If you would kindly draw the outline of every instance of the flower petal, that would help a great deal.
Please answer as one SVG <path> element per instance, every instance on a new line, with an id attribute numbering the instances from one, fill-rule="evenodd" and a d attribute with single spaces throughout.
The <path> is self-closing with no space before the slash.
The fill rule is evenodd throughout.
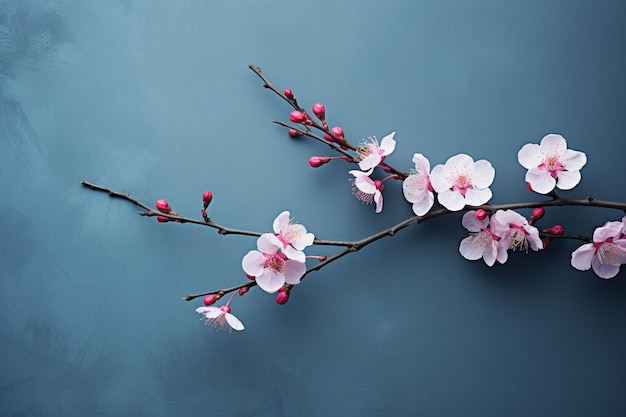
<path id="1" fill-rule="evenodd" d="M 396 142 L 394 139 L 395 132 L 393 132 L 381 139 L 380 148 L 383 149 L 383 155 L 386 155 L 385 156 L 390 154 L 395 150 Z"/>
<path id="2" fill-rule="evenodd" d="M 276 218 L 273 223 L 273 229 L 275 233 L 279 234 L 284 233 L 288 230 L 289 226 L 290 218 L 290 212 L 288 211 L 283 211 L 283 212 L 279 214 Z"/>
<path id="3" fill-rule="evenodd" d="M 590 269 L 593 258 L 596 252 L 596 250 L 592 243 L 588 243 L 581 246 L 574 251 L 571 256 L 571 265 L 576 269 L 584 271 Z"/>
<path id="4" fill-rule="evenodd" d="M 581 178 L 580 171 L 561 171 L 558 175 L 556 185 L 559 189 L 564 190 L 569 190 L 573 188 L 580 182 Z"/>
<path id="5" fill-rule="evenodd" d="M 484 204 L 488 202 L 492 196 L 492 191 L 488 188 L 483 189 L 471 188 L 466 191 L 465 198 L 465 204 L 472 206 L 479 206 Z"/>
<path id="6" fill-rule="evenodd" d="M 459 247 L 459 251 L 462 256 L 466 259 L 471 260 L 476 260 L 481 258 L 486 248 L 479 243 L 481 243 L 477 236 L 468 236 L 462 240 Z"/>
<path id="7" fill-rule="evenodd" d="M 441 193 L 451 188 L 452 184 L 445 170 L 445 166 L 441 164 L 437 164 L 433 169 L 430 175 L 430 179 L 432 187 L 437 193 Z"/>
<path id="8" fill-rule="evenodd" d="M 428 181 L 424 175 L 417 174 L 413 174 L 408 176 L 403 182 L 402 186 L 404 195 L 406 200 L 411 203 L 415 203 L 423 200 L 426 196 L 428 192 Z"/>
<path id="9" fill-rule="evenodd" d="M 428 175 L 430 172 L 430 165 L 429 160 L 420 153 L 415 153 L 411 161 L 415 164 L 415 168 L 418 173 Z"/>
<path id="10" fill-rule="evenodd" d="M 474 187 L 481 188 L 485 188 L 489 187 L 492 183 L 494 179 L 495 175 L 495 170 L 492 165 L 489 161 L 483 159 L 478 161 L 474 165 L 474 171 L 472 175 L 472 183 Z"/>
<path id="11" fill-rule="evenodd" d="M 548 134 L 541 139 L 540 145 L 540 149 L 543 155 L 548 156 L 556 156 L 560 157 L 567 149 L 567 144 L 565 139 L 561 135 L 555 134 Z"/>
<path id="12" fill-rule="evenodd" d="M 432 207 L 434 203 L 434 194 L 431 192 L 427 192 L 426 198 L 425 198 L 418 202 L 413 203 L 412 208 L 413 211 L 416 215 L 421 216 L 425 215 Z"/>
<path id="13" fill-rule="evenodd" d="M 480 220 L 476 217 L 476 210 L 470 210 L 463 215 L 462 220 L 462 226 L 469 230 L 471 232 L 479 232 L 487 227 L 489 223 L 489 219 L 487 218 Z"/>
<path id="14" fill-rule="evenodd" d="M 288 259 L 291 259 L 300 262 L 305 262 L 306 258 L 304 252 L 296 249 L 290 245 L 289 245 L 282 249 L 282 252 L 286 255 Z"/>
<path id="15" fill-rule="evenodd" d="M 242 260 L 242 267 L 245 273 L 252 276 L 258 276 L 262 274 L 264 268 L 265 256 L 260 252 L 255 250 L 251 250 L 245 255 Z"/>
<path id="16" fill-rule="evenodd" d="M 529 169 L 538 167 L 543 161 L 541 155 L 540 150 L 540 146 L 537 144 L 532 144 L 530 143 L 523 146 L 518 153 L 518 161 L 524 168 Z"/>
<path id="17" fill-rule="evenodd" d="M 620 267 L 619 265 L 614 265 L 602 263 L 599 258 L 596 256 L 591 259 L 591 265 L 594 272 L 601 278 L 605 279 L 609 279 L 615 277 L 619 273 Z"/>
<path id="18" fill-rule="evenodd" d="M 279 290 L 285 283 L 285 277 L 283 273 L 279 273 L 270 268 L 265 268 L 261 274 L 256 277 L 256 282 L 259 287 L 265 291 L 269 293 L 273 293 Z M 285 265 L 286 263 L 289 261 L 285 261 Z"/>
<path id="19" fill-rule="evenodd" d="M 587 160 L 586 154 L 582 152 L 573 150 L 567 149 L 561 157 L 560 161 L 564 168 L 569 171 L 578 171 L 586 164 Z"/>
<path id="20" fill-rule="evenodd" d="M 462 209 L 465 205 L 465 199 L 460 192 L 452 190 L 446 190 L 439 193 L 438 198 L 439 203 L 443 205 L 447 209 L 451 211 L 458 211 Z"/>
<path id="21" fill-rule="evenodd" d="M 232 314 L 230 313 L 225 313 L 225 318 L 230 327 L 234 330 L 239 331 L 244 330 L 244 326 L 240 320 Z"/>
<path id="22" fill-rule="evenodd" d="M 257 243 L 257 248 L 260 252 L 265 253 L 274 253 L 278 251 L 283 246 L 279 239 L 272 233 L 264 233 L 258 238 Z"/>
<path id="23" fill-rule="evenodd" d="M 526 174 L 525 179 L 526 182 L 530 183 L 532 190 L 540 194 L 546 194 L 552 191 L 556 184 L 556 180 L 551 176 L 549 172 L 535 168 L 530 168 Z"/>
<path id="24" fill-rule="evenodd" d="M 374 194 L 374 200 L 376 204 L 376 208 L 375 211 L 376 213 L 380 213 L 382 211 L 383 207 L 383 198 L 382 194 L 377 188 Z"/>
<path id="25" fill-rule="evenodd" d="M 366 156 L 358 163 L 359 167 L 362 171 L 366 171 L 373 168 L 377 166 L 381 161 L 382 160 L 381 155 L 372 153 Z"/>
<path id="26" fill-rule="evenodd" d="M 285 278 L 285 282 L 289 284 L 299 284 L 302 277 L 306 271 L 306 266 L 304 262 L 300 262 L 293 260 L 286 260 L 285 263 L 284 272 Z"/>

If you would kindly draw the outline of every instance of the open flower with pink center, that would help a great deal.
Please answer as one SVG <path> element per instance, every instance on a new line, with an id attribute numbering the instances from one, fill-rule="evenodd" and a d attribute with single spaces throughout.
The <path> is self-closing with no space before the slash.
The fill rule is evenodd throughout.
<path id="1" fill-rule="evenodd" d="M 530 185 L 533 191 L 542 194 L 546 194 L 552 191 L 555 186 L 562 190 L 569 190 L 576 186 L 581 180 L 580 170 L 586 163 L 587 159 L 585 153 L 568 149 L 566 141 L 561 135 L 550 134 L 543 137 L 540 144 L 525 144 L 518 153 L 518 161 L 524 168 L 528 169 L 525 179 Z"/>
<path id="2" fill-rule="evenodd" d="M 534 252 L 543 249 L 543 243 L 540 238 L 538 229 L 528 223 L 527 219 L 518 213 L 512 210 L 497 210 L 491 218 L 490 223 L 491 229 L 496 235 L 500 237 L 499 245 L 506 250 L 510 249 L 514 251 L 519 250 L 527 252 L 529 245 Z"/>
<path id="3" fill-rule="evenodd" d="M 265 291 L 269 293 L 273 293 L 277 291 L 286 283 L 294 285 L 299 283 L 301 278 L 306 271 L 306 263 L 290 259 L 281 251 L 283 244 L 275 234 L 271 233 L 265 233 L 258 238 L 257 243 L 257 250 L 252 250 L 245 255 L 242 261 L 242 267 L 246 274 L 255 278 L 257 285 Z"/>
<path id="4" fill-rule="evenodd" d="M 365 172 L 354 169 L 348 172 L 355 177 L 352 181 L 352 189 L 353 193 L 358 200 L 365 204 L 369 204 L 376 203 L 375 213 L 381 213 L 383 206 L 383 202 L 382 191 L 384 187 L 382 180 L 372 180 L 369 176 L 373 173 L 374 167 Z"/>
<path id="5" fill-rule="evenodd" d="M 308 233 L 306 227 L 300 224 L 294 223 L 290 217 L 289 211 L 284 211 L 273 221 L 273 229 L 280 242 L 282 243 L 281 251 L 289 258 L 301 262 L 305 263 L 305 255 L 303 251 L 306 247 L 312 245 L 315 237 L 312 233 Z"/>
<path id="6" fill-rule="evenodd" d="M 593 235 L 593 242 L 582 245 L 572 253 L 571 260 L 571 265 L 578 270 L 587 270 L 591 268 L 601 278 L 607 279 L 612 278 L 617 275 L 620 269 L 620 265 L 626 263 L 626 239 L 621 238 L 624 226 L 624 220 L 621 222 L 617 221 L 607 222 L 604 226 L 596 228 Z"/>
<path id="7" fill-rule="evenodd" d="M 489 225 L 490 221 L 488 216 L 481 220 L 477 218 L 476 211 L 472 210 L 465 213 L 462 219 L 462 224 L 471 234 L 462 240 L 459 247 L 459 251 L 464 258 L 470 260 L 476 260 L 482 258 L 489 267 L 493 266 L 496 260 L 500 263 L 505 263 L 508 258 L 507 249 L 498 244 L 499 238 L 490 228 Z"/>
<path id="8" fill-rule="evenodd" d="M 364 156 L 359 163 L 359 168 L 364 171 L 374 168 L 383 161 L 384 161 L 385 157 L 394 151 L 397 142 L 393 139 L 396 132 L 392 132 L 392 133 L 384 137 L 379 146 L 377 139 L 373 136 L 368 138 L 362 146 L 357 150 Z"/>
<path id="9" fill-rule="evenodd" d="M 411 203 L 413 211 L 416 215 L 421 216 L 427 213 L 433 205 L 434 201 L 434 195 L 432 186 L 430 182 L 430 162 L 420 153 L 415 153 L 412 160 L 415 165 L 415 170 L 412 170 L 403 182 L 403 192 L 406 200 Z"/>
<path id="10" fill-rule="evenodd" d="M 219 330 L 234 330 L 239 331 L 244 330 L 244 326 L 239 319 L 230 313 L 230 308 L 228 304 L 218 307 L 213 306 L 203 307 L 196 308 L 196 312 L 202 314 L 206 324 Z"/>
<path id="11" fill-rule="evenodd" d="M 459 154 L 448 159 L 444 165 L 440 164 L 433 169 L 430 175 L 430 180 L 434 191 L 438 193 L 438 202 L 451 211 L 457 211 L 463 209 L 466 205 L 473 206 L 479 206 L 488 202 L 492 198 L 492 193 L 489 187 L 493 182 L 495 175 L 495 171 L 491 164 L 485 160 L 474 161 L 471 157 L 465 154 Z"/>

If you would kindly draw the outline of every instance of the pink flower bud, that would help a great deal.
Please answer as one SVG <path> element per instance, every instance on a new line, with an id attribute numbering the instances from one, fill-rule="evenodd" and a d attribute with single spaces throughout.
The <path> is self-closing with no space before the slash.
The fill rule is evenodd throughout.
<path id="1" fill-rule="evenodd" d="M 161 212 L 169 214 L 172 210 L 169 204 L 166 200 L 160 199 L 156 201 L 156 208 Z"/>
<path id="2" fill-rule="evenodd" d="M 342 128 L 337 126 L 331 129 L 331 133 L 335 136 L 335 138 L 339 140 L 343 140 L 344 136 L 344 132 Z"/>
<path id="3" fill-rule="evenodd" d="M 249 288 L 250 287 L 244 286 L 246 287 L 242 287 L 238 289 L 238 294 L 241 296 L 245 295 L 244 294 L 248 292 Z"/>
<path id="4" fill-rule="evenodd" d="M 549 233 L 555 235 L 559 235 L 563 234 L 564 230 L 562 226 L 563 225 L 556 225 L 552 226 L 549 230 Z"/>
<path id="5" fill-rule="evenodd" d="M 333 142 L 335 141 L 335 137 L 334 139 L 331 135 L 325 133 L 324 135 L 324 139 L 329 142 Z"/>
<path id="6" fill-rule="evenodd" d="M 297 110 L 290 113 L 290 120 L 294 123 L 303 123 L 307 120 L 307 116 L 303 113 Z"/>
<path id="7" fill-rule="evenodd" d="M 534 192 L 530 183 L 527 183 L 527 187 L 529 191 Z"/>
<path id="8" fill-rule="evenodd" d="M 289 292 L 287 291 L 281 291 L 283 290 L 279 291 L 276 297 L 276 302 L 281 305 L 284 305 L 289 299 Z"/>
<path id="9" fill-rule="evenodd" d="M 543 217 L 545 213 L 545 209 L 542 207 L 538 207 L 534 209 L 531 214 L 530 219 L 531 222 L 535 222 L 539 220 Z"/>
<path id="10" fill-rule="evenodd" d="M 203 194 L 203 201 L 207 206 L 211 202 L 213 197 L 212 192 L 208 191 L 205 191 Z M 206 206 L 205 207 L 206 209 Z"/>
<path id="11" fill-rule="evenodd" d="M 303 135 L 301 132 L 295 129 L 289 129 L 288 132 L 289 135 L 293 138 L 299 137 Z"/>
<path id="12" fill-rule="evenodd" d="M 250 280 L 255 280 L 256 278 L 255 276 L 248 274 L 246 274 L 246 277 Z"/>
<path id="13" fill-rule="evenodd" d="M 325 107 L 323 103 L 316 103 L 312 106 L 312 110 L 315 115 L 321 120 L 325 118 Z"/>
<path id="14" fill-rule="evenodd" d="M 164 223 L 169 221 L 169 219 L 163 216 L 157 216 L 158 223 L 159 222 Z"/>
<path id="15" fill-rule="evenodd" d="M 488 217 L 488 213 L 487 211 L 483 209 L 480 209 L 476 211 L 475 216 L 478 220 L 483 220 Z"/>
<path id="16" fill-rule="evenodd" d="M 285 88 L 287 89 L 284 89 L 284 94 L 287 98 L 291 99 L 293 98 L 293 94 L 291 90 L 289 88 Z"/>
<path id="17" fill-rule="evenodd" d="M 217 301 L 218 301 L 220 297 L 217 295 L 209 295 L 204 298 L 204 305 L 208 306 L 213 304 Z"/>
<path id="18" fill-rule="evenodd" d="M 309 159 L 309 163 L 311 167 L 316 168 L 321 166 L 329 162 L 330 161 L 330 157 L 312 156 Z"/>

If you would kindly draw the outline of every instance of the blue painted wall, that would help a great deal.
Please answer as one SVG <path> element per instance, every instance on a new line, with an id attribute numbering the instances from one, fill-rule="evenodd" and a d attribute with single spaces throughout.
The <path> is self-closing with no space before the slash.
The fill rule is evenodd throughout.
<path id="1" fill-rule="evenodd" d="M 81 188 L 83 178 L 127 192 L 148 203 L 166 197 L 179 213 L 198 217 L 202 191 L 214 192 L 211 217 L 231 227 L 268 231 L 275 216 L 286 208 L 321 239 L 358 239 L 411 215 L 397 184 L 388 184 L 382 215 L 358 203 L 350 193 L 346 164 L 337 163 L 312 171 L 307 157 L 326 152 L 315 143 L 291 140 L 271 120 L 288 118 L 289 107 L 265 90 L 247 65 L 256 64 L 279 86 L 292 88 L 302 104 L 324 101 L 332 124 L 340 124 L 352 139 L 397 132 L 398 145 L 389 162 L 409 169 L 413 152 L 423 152 L 435 165 L 460 152 L 491 161 L 496 169 L 493 203 L 532 200 L 515 155 L 521 146 L 551 132 L 563 134 L 572 148 L 588 153 L 581 184 L 565 196 L 626 200 L 624 152 L 626 2 L 618 1 L 335 1 L 295 2 L 278 0 L 196 1 L 96 0 L 0 0 L 0 308 L 0 416 L 379 416 L 384 415 L 475 416 L 626 415 L 625 271 L 608 282 L 570 268 L 569 257 L 577 242 L 558 242 L 542 253 L 512 256 L 508 264 L 491 268 L 458 255 L 458 242 L 467 235 L 457 214 L 412 227 L 308 276 L 284 307 L 257 289 L 232 304 L 247 330 L 230 336 L 204 326 L 194 310 L 200 303 L 180 301 L 187 294 L 242 283 L 241 257 L 256 244 L 252 238 L 217 235 L 214 231 L 188 225 L 161 224 L 138 216 L 134 206 Z M 562 223 L 569 232 L 589 234 L 605 221 L 622 218 L 616 210 L 549 209 L 544 225 Z"/>

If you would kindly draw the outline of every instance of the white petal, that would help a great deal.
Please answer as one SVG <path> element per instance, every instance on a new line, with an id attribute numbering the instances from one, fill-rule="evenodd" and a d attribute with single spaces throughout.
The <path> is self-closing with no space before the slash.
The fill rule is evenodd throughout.
<path id="1" fill-rule="evenodd" d="M 484 159 L 477 161 L 474 165 L 474 171 L 472 175 L 472 183 L 474 187 L 481 188 L 485 188 L 489 187 L 492 183 L 494 179 L 495 175 L 495 170 L 490 162 Z"/>
<path id="2" fill-rule="evenodd" d="M 615 277 L 619 272 L 620 266 L 613 265 L 601 263 L 598 257 L 593 257 L 591 263 L 592 269 L 599 277 L 605 279 L 609 279 Z"/>
<path id="3" fill-rule="evenodd" d="M 548 134 L 541 139 L 540 145 L 541 151 L 544 155 L 553 156 L 560 156 L 564 153 L 567 148 L 567 144 L 565 139 L 561 135 L 553 134 Z"/>
<path id="4" fill-rule="evenodd" d="M 394 139 L 395 132 L 392 132 L 392 133 L 388 135 L 383 138 L 380 144 L 380 148 L 384 150 L 383 155 L 388 155 L 394 151 L 395 150 L 396 142 Z"/>
<path id="5" fill-rule="evenodd" d="M 300 238 L 297 239 L 292 242 L 292 244 L 296 249 L 301 250 L 313 244 L 315 237 L 313 233 L 307 233 L 305 228 L 304 230 L 305 232 L 304 234 L 300 234 Z"/>
<path id="6" fill-rule="evenodd" d="M 476 244 L 476 236 L 470 236 L 463 239 L 460 244 L 459 249 L 460 254 L 466 259 L 471 260 L 476 260 L 481 258 L 485 249 L 483 246 Z"/>
<path id="7" fill-rule="evenodd" d="M 358 163 L 360 169 L 364 171 L 366 171 L 375 167 L 381 162 L 381 156 L 377 154 L 370 154 L 366 156 Z"/>
<path id="8" fill-rule="evenodd" d="M 291 259 L 300 262 L 305 262 L 306 258 L 304 252 L 296 249 L 290 245 L 281 250 L 286 255 L 288 259 Z"/>
<path id="9" fill-rule="evenodd" d="M 495 262 L 497 257 L 498 251 L 497 245 L 493 244 L 484 249 L 483 258 L 486 264 L 491 267 L 493 266 Z"/>
<path id="10" fill-rule="evenodd" d="M 461 194 L 457 191 L 450 190 L 446 190 L 439 193 L 438 198 L 439 203 L 447 209 L 451 211 L 458 211 L 462 209 L 465 205 L 465 200 Z"/>
<path id="11" fill-rule="evenodd" d="M 262 274 L 264 267 L 265 257 L 260 251 L 252 250 L 247 253 L 242 260 L 242 267 L 245 273 L 255 277 Z"/>
<path id="12" fill-rule="evenodd" d="M 289 211 L 283 211 L 283 212 L 279 214 L 276 218 L 273 223 L 273 229 L 275 233 L 279 234 L 285 232 L 288 228 L 289 227 L 290 215 Z"/>
<path id="13" fill-rule="evenodd" d="M 538 144 L 530 144 L 530 143 L 523 146 L 518 153 L 518 161 L 524 168 L 529 169 L 538 167 L 543 161 L 540 152 L 540 148 Z"/>
<path id="14" fill-rule="evenodd" d="M 282 248 L 282 244 L 278 238 L 272 233 L 264 233 L 258 238 L 257 243 L 257 248 L 260 252 L 265 253 L 275 253 L 278 249 Z"/>
<path id="15" fill-rule="evenodd" d="M 430 173 L 430 164 L 428 159 L 424 157 L 421 153 L 415 153 L 413 157 L 412 161 L 415 165 L 415 168 L 417 172 L 422 174 L 426 174 L 426 175 Z"/>
<path id="16" fill-rule="evenodd" d="M 610 238 L 618 238 L 621 232 L 621 223 L 617 221 L 606 222 L 602 227 L 599 227 L 594 230 L 593 237 L 593 242 L 603 242 Z"/>
<path id="17" fill-rule="evenodd" d="M 486 228 L 490 220 L 487 218 L 480 220 L 476 218 L 476 210 L 470 210 L 463 215 L 462 220 L 462 226 L 469 230 L 471 232 L 479 232 L 485 228 Z"/>
<path id="18" fill-rule="evenodd" d="M 575 171 L 579 170 L 586 164 L 587 160 L 586 154 L 582 152 L 567 149 L 564 153 L 560 159 L 560 161 L 564 168 L 569 171 Z"/>
<path id="19" fill-rule="evenodd" d="M 572 253 L 571 258 L 571 264 L 575 269 L 582 270 L 586 270 L 590 269 L 592 260 L 596 252 L 596 250 L 592 243 L 588 243 L 581 246 Z"/>
<path id="20" fill-rule="evenodd" d="M 424 199 L 428 192 L 428 182 L 425 176 L 418 174 L 413 174 L 415 175 L 410 175 L 402 182 L 403 192 L 406 200 L 411 203 L 415 203 L 420 201 Z"/>
<path id="21" fill-rule="evenodd" d="M 221 311 L 219 308 L 212 306 L 203 306 L 197 308 L 196 311 L 197 312 L 201 314 L 205 314 L 210 311 L 216 310 L 220 310 Z"/>
<path id="22" fill-rule="evenodd" d="M 541 170 L 537 168 L 530 168 L 526 174 L 525 178 L 526 182 L 530 183 L 531 187 L 533 191 L 542 194 L 546 194 L 552 191 L 556 185 L 556 181 L 547 171 Z"/>
<path id="23" fill-rule="evenodd" d="M 279 290 L 285 283 L 285 277 L 282 273 L 278 273 L 270 268 L 264 268 L 263 273 L 256 277 L 256 282 L 260 288 L 269 293 L 273 293 Z"/>
<path id="24" fill-rule="evenodd" d="M 427 192 L 427 197 L 418 202 L 413 203 L 412 208 L 413 211 L 416 215 L 421 216 L 425 215 L 432 207 L 434 203 L 434 194 L 431 192 Z"/>
<path id="25" fill-rule="evenodd" d="M 483 189 L 471 188 L 466 191 L 465 198 L 465 204 L 472 206 L 479 206 L 484 204 L 488 202 L 492 196 L 492 191 L 488 188 Z"/>
<path id="26" fill-rule="evenodd" d="M 580 171 L 561 171 L 558 175 L 556 185 L 559 189 L 564 190 L 569 190 L 573 188 L 580 182 L 581 178 Z"/>
<path id="27" fill-rule="evenodd" d="M 230 327 L 234 330 L 239 331 L 244 330 L 244 327 L 240 320 L 236 317 L 230 313 L 226 313 L 225 318 Z"/>
<path id="28" fill-rule="evenodd" d="M 376 213 L 380 213 L 382 211 L 383 207 L 383 198 L 382 193 L 378 190 L 376 190 L 374 194 L 374 200 L 376 204 L 376 208 L 375 211 Z"/>
<path id="29" fill-rule="evenodd" d="M 220 317 L 223 313 L 224 315 L 224 311 L 219 308 L 215 307 L 213 307 L 213 309 L 205 313 L 205 317 L 208 319 L 209 319 Z"/>
<path id="30" fill-rule="evenodd" d="M 285 281 L 290 284 L 298 284 L 301 278 L 306 271 L 306 266 L 304 262 L 300 262 L 293 260 L 286 260 L 284 269 Z"/>
<path id="31" fill-rule="evenodd" d="M 433 188 L 437 193 L 441 193 L 451 188 L 452 184 L 448 178 L 445 171 L 445 165 L 440 164 L 435 166 L 430 174 L 430 178 L 431 184 Z"/>
<path id="32" fill-rule="evenodd" d="M 373 180 L 367 176 L 361 176 L 356 178 L 354 183 L 359 190 L 365 193 L 370 194 L 374 194 L 377 190 Z"/>

